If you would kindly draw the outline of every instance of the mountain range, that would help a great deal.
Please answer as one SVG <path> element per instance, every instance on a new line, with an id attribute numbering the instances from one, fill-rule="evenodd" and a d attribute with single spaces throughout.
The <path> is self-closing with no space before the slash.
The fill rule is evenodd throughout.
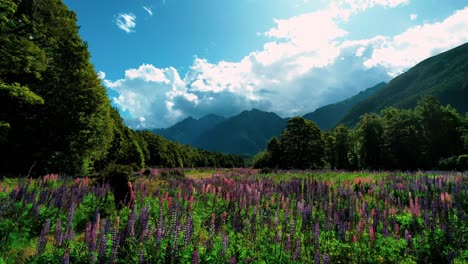
<path id="1" fill-rule="evenodd" d="M 391 80 L 388 84 L 383 82 L 364 90 L 348 99 L 321 107 L 310 113 L 304 114 L 304 118 L 314 121 L 323 130 L 333 129 L 337 125 L 342 123 L 353 127 L 364 113 L 378 112 L 387 107 L 410 108 L 414 107 L 418 99 L 428 95 L 434 96 L 440 100 L 442 104 L 450 104 L 461 113 L 468 112 L 468 43 L 422 61 L 408 71 Z M 283 118 L 274 113 L 253 109 L 228 118 L 211 114 L 199 119 L 189 117 L 171 127 L 164 129 L 154 129 L 153 132 L 169 139 L 203 149 L 220 152 L 245 155 L 253 155 L 265 149 L 268 142 L 273 136 L 279 136 L 286 125 L 288 118 Z"/>
<path id="2" fill-rule="evenodd" d="M 419 63 L 404 73 L 391 80 L 386 86 L 353 107 L 340 122 L 350 126 L 355 125 L 363 114 L 373 112 L 378 112 L 387 107 L 407 108 L 411 108 L 415 106 L 417 101 L 424 96 L 431 95 L 439 99 L 442 105 L 449 104 L 463 114 L 468 111 L 468 43 L 467 43 L 435 56 L 429 58 Z"/>

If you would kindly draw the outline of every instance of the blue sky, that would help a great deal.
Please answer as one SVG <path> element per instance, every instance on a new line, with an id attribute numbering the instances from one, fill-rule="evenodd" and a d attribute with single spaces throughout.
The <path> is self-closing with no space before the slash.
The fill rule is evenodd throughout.
<path id="1" fill-rule="evenodd" d="M 93 63 L 109 93 L 110 100 L 122 112 L 126 123 L 135 128 L 167 127 L 188 116 L 198 118 L 210 113 L 228 116 L 253 108 L 275 112 L 284 117 L 307 113 L 323 105 L 344 99 L 381 81 L 387 81 L 424 59 L 464 43 L 468 41 L 468 0 L 218 0 L 98 0 L 64 0 L 77 14 L 81 37 L 88 43 Z"/>

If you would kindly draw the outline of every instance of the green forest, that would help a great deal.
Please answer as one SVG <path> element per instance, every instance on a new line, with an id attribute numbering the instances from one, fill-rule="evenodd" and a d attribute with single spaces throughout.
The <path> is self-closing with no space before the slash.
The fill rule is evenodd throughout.
<path id="1" fill-rule="evenodd" d="M 69 10 L 61 1 L 55 0 L 36 1 L 30 0 L 1 0 L 0 6 L 0 76 L 0 171 L 14 176 L 25 175 L 30 171 L 32 175 L 42 175 L 55 172 L 70 175 L 87 175 L 101 170 L 110 164 L 133 165 L 135 169 L 145 167 L 240 167 L 244 163 L 240 157 L 208 152 L 172 142 L 146 131 L 134 131 L 125 125 L 117 110 L 111 106 L 106 90 L 101 83 L 91 63 L 87 45 L 80 37 L 75 13 Z"/>
<path id="2" fill-rule="evenodd" d="M 290 119 L 286 128 L 279 138 L 273 138 L 268 144 L 267 150 L 258 154 L 254 159 L 254 168 L 317 169 L 325 168 L 351 170 L 367 169 L 374 170 L 416 170 L 421 169 L 468 170 L 468 114 L 464 117 L 449 105 L 444 106 L 434 97 L 429 96 L 421 99 L 414 109 L 408 109 L 386 108 L 378 114 L 364 114 L 353 129 L 341 124 L 329 131 L 321 132 L 317 125 L 311 121 L 298 117 Z"/>

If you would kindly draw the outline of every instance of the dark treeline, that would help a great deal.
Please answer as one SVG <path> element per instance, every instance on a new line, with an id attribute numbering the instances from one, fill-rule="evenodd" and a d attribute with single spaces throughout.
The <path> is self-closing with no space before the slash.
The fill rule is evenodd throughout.
<path id="1" fill-rule="evenodd" d="M 229 167 L 242 165 L 242 160 L 237 157 L 203 151 L 168 141 L 148 132 L 136 132 L 128 128 L 123 122 L 117 110 L 112 108 L 107 95 L 91 63 L 87 45 L 79 36 L 75 13 L 69 10 L 61 0 L 0 0 L 0 172 L 10 174 L 27 174 L 31 167 L 34 175 L 56 172 L 72 175 L 84 175 L 101 170 L 109 164 L 133 164 L 137 167 L 150 166 L 172 167 L 215 166 Z"/>
<path id="2" fill-rule="evenodd" d="M 343 169 L 347 170 L 368 169 L 412 170 L 425 169 L 464 170 L 468 169 L 468 123 L 468 114 L 464 117 L 453 108 L 449 106 L 442 106 L 435 97 L 425 97 L 420 100 L 414 109 L 406 109 L 388 108 L 377 114 L 364 114 L 355 128 L 349 128 L 343 125 L 339 125 L 331 131 L 321 132 L 313 122 L 297 117 L 290 119 L 286 128 L 279 139 L 273 138 L 269 143 L 266 151 L 259 153 L 254 160 L 254 167 L 314 169 L 319 168 Z"/>

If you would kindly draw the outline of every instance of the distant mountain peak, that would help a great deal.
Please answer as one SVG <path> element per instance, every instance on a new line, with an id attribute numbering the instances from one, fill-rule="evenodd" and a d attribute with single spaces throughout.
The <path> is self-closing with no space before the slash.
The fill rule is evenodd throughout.
<path id="1" fill-rule="evenodd" d="M 217 119 L 224 119 L 224 117 L 222 117 L 222 116 L 211 113 L 211 114 L 206 115 L 200 118 L 199 120 Z"/>

